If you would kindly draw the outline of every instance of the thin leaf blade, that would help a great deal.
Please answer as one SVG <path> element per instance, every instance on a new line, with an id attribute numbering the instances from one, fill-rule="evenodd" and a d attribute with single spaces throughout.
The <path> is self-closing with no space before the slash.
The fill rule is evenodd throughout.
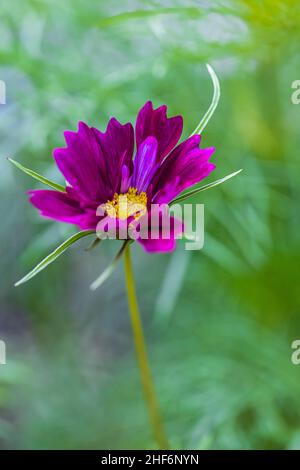
<path id="1" fill-rule="evenodd" d="M 99 238 L 97 238 L 93 240 L 85 249 L 85 251 L 89 252 L 90 251 L 94 249 L 102 240 Z"/>
<path id="2" fill-rule="evenodd" d="M 116 268 L 118 263 L 120 260 L 128 243 L 131 241 L 129 240 L 125 240 L 120 249 L 113 260 L 110 264 L 101 274 L 90 286 L 90 290 L 94 291 L 98 288 L 109 278 Z"/>
<path id="3" fill-rule="evenodd" d="M 171 201 L 169 205 L 171 205 L 179 203 L 186 199 L 195 195 L 208 189 L 210 189 L 223 183 L 228 180 L 237 175 L 243 171 L 243 169 L 240 169 L 220 179 L 213 182 L 207 184 L 199 188 L 196 188 L 178 197 L 172 201 Z"/>
<path id="4" fill-rule="evenodd" d="M 18 162 L 9 157 L 7 159 L 16 167 L 22 171 L 26 174 L 46 185 L 52 188 L 53 189 L 63 192 L 65 192 L 65 188 L 61 185 L 54 182 L 32 170 L 27 168 Z"/>
<path id="5" fill-rule="evenodd" d="M 217 76 L 213 68 L 208 64 L 206 64 L 209 73 L 212 80 L 214 92 L 213 91 L 213 96 L 211 104 L 207 111 L 191 135 L 192 136 L 196 134 L 201 134 L 207 125 L 214 113 L 218 105 L 220 98 L 221 93 L 220 88 L 220 84 Z"/>
<path id="6" fill-rule="evenodd" d="M 53 262 L 62 254 L 74 243 L 80 239 L 88 235 L 95 233 L 95 230 L 87 230 L 79 232 L 74 234 L 70 237 L 47 256 L 31 270 L 28 274 L 14 284 L 16 287 L 30 280 L 36 275 L 43 270 L 50 264 Z"/>

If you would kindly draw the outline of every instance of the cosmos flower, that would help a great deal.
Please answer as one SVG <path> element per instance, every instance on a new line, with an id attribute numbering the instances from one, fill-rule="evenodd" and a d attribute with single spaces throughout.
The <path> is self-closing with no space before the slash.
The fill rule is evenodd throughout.
<path id="1" fill-rule="evenodd" d="M 146 214 L 150 217 L 153 205 L 168 204 L 181 192 L 206 178 L 216 166 L 209 161 L 215 148 L 199 148 L 201 135 L 193 135 L 178 145 L 183 130 L 183 120 L 181 116 L 167 117 L 167 108 L 165 104 L 154 110 L 152 104 L 149 100 L 138 113 L 134 130 L 130 123 L 122 125 L 114 117 L 110 120 L 104 133 L 80 121 L 77 132 L 65 131 L 66 147 L 54 149 L 54 159 L 66 182 L 65 191 L 51 190 L 29 190 L 30 202 L 40 210 L 41 216 L 76 225 L 82 230 L 96 230 L 100 221 L 103 226 L 111 219 L 116 219 L 117 224 L 123 225 Z M 171 229 L 169 238 L 157 237 L 144 239 L 140 237 L 136 240 L 149 252 L 165 252 L 175 249 L 175 239 L 183 232 L 183 224 L 171 217 Z M 100 205 L 104 209 L 100 216 L 97 210 Z"/>
<path id="2" fill-rule="evenodd" d="M 76 241 L 88 235 L 98 234 L 91 247 L 100 240 L 99 234 L 108 232 L 107 228 L 112 220 L 116 228 L 116 237 L 122 240 L 121 233 L 125 227 L 127 236 L 133 223 L 138 227 L 146 219 L 147 237 L 139 236 L 137 240 L 147 252 L 166 252 L 175 249 L 176 238 L 184 232 L 183 222 L 169 215 L 169 230 L 168 237 L 164 236 L 164 220 L 159 211 L 154 224 L 152 215 L 162 206 L 169 212 L 169 205 L 179 202 L 199 192 L 221 184 L 241 171 L 237 171 L 223 178 L 178 196 L 183 191 L 207 177 L 216 166 L 209 161 L 215 148 L 200 148 L 200 135 L 216 109 L 220 96 L 220 88 L 218 79 L 212 68 L 207 63 L 207 68 L 213 82 L 214 90 L 213 98 L 209 108 L 190 137 L 178 145 L 182 133 L 183 121 L 180 115 L 168 119 L 166 105 L 153 110 L 152 102 L 147 102 L 139 112 L 136 120 L 135 131 L 130 123 L 122 125 L 114 118 L 110 120 L 104 133 L 81 122 L 77 132 L 65 131 L 66 148 L 56 148 L 54 155 L 56 163 L 66 181 L 65 187 L 49 180 L 43 176 L 13 160 L 9 159 L 16 167 L 37 180 L 53 189 L 29 191 L 30 201 L 40 212 L 42 216 L 59 221 L 77 225 L 81 230 L 70 237 L 40 262 L 26 275 L 14 284 L 17 286 L 27 282 L 54 261 Z M 154 436 L 160 449 L 169 449 L 149 366 L 136 292 L 130 252 L 129 236 L 125 238 L 121 248 L 106 270 L 90 285 L 91 290 L 97 289 L 112 273 L 117 263 L 124 254 L 124 268 L 129 310 L 142 385 Z"/>
<path id="3" fill-rule="evenodd" d="M 52 263 L 71 246 L 83 237 L 97 235 L 89 248 L 93 248 L 105 235 L 110 234 L 111 221 L 116 229 L 113 237 L 124 241 L 121 247 L 108 267 L 90 286 L 91 290 L 95 290 L 109 278 L 124 254 L 129 264 L 129 241 L 137 240 L 147 252 L 163 252 L 172 251 L 176 244 L 176 238 L 189 237 L 181 220 L 171 216 L 169 208 L 203 191 L 222 184 L 242 171 L 238 170 L 218 180 L 187 190 L 210 174 L 215 167 L 210 161 L 214 148 L 199 149 L 200 136 L 216 110 L 220 97 L 220 86 L 218 78 L 211 66 L 207 63 L 207 69 L 212 80 L 214 90 L 211 104 L 188 139 L 178 144 L 182 131 L 183 123 L 180 115 L 168 119 L 166 105 L 154 110 L 151 102 L 147 102 L 138 114 L 134 131 L 131 124 L 121 125 L 115 118 L 111 119 L 104 133 L 83 123 L 79 123 L 77 132 L 65 131 L 66 147 L 55 149 L 54 154 L 55 160 L 66 181 L 65 187 L 56 183 L 10 158 L 8 160 L 26 174 L 52 189 L 29 191 L 31 203 L 40 210 L 41 216 L 76 225 L 82 230 L 73 234 L 43 259 L 27 274 L 14 284 L 18 286 L 30 280 Z M 131 231 L 132 225 L 136 230 L 133 238 Z"/>

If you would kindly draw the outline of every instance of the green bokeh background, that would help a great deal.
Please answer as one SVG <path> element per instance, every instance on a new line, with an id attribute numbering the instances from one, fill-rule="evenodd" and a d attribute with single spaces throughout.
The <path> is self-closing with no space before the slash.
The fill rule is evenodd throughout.
<path id="1" fill-rule="evenodd" d="M 109 263 L 119 246 L 117 242 L 105 242 L 92 252 L 84 252 L 88 242 L 84 239 L 30 283 L 15 289 L 12 284 L 75 230 L 71 226 L 43 220 L 28 203 L 24 191 L 41 186 L 8 164 L 7 155 L 52 179 L 63 182 L 51 158 L 52 149 L 63 144 L 63 129 L 75 129 L 80 119 L 103 130 L 110 116 L 116 116 L 121 122 L 134 121 L 138 109 L 150 98 L 156 106 L 166 102 L 170 113 L 184 115 L 184 138 L 189 135 L 209 105 L 213 89 L 204 64 L 208 61 L 215 69 L 221 81 L 222 95 L 220 104 L 203 136 L 203 145 L 216 147 L 214 162 L 218 165 L 209 182 L 242 167 L 244 173 L 221 186 L 201 194 L 193 201 L 205 204 L 205 245 L 202 251 L 186 252 L 181 242 L 173 255 L 148 255 L 138 246 L 132 247 L 137 288 L 156 388 L 173 449 L 300 449 L 300 367 L 291 363 L 291 341 L 300 338 L 300 242 L 299 219 L 300 175 L 299 155 L 300 137 L 300 106 L 291 104 L 292 82 L 300 77 L 300 4 L 297 0 L 208 1 L 184 0 L 170 1 L 38 0 L 2 0 L 0 18 L 0 78 L 7 84 L 7 105 L 0 105 L 0 200 L 1 229 L 0 338 L 6 342 L 8 364 L 0 366 L 0 447 L 6 449 L 122 449 L 155 448 L 142 397 L 126 303 L 122 265 L 98 291 L 91 293 L 88 286 Z"/>

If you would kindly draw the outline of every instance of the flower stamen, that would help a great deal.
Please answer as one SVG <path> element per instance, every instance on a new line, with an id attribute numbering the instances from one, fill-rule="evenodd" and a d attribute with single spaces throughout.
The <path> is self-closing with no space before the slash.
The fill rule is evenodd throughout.
<path id="1" fill-rule="evenodd" d="M 140 217 L 147 211 L 147 196 L 145 192 L 138 193 L 136 187 L 130 187 L 126 194 L 121 194 L 115 193 L 113 199 L 106 202 L 105 206 L 105 210 L 108 216 L 114 218 L 118 218 L 122 220 L 126 220 L 127 218 L 132 216 L 136 219 Z"/>

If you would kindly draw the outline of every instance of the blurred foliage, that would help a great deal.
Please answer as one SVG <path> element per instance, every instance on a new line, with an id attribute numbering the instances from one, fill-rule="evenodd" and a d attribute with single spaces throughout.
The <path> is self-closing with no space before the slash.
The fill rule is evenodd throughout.
<path id="1" fill-rule="evenodd" d="M 121 269 L 97 292 L 90 294 L 88 285 L 108 263 L 117 248 L 111 241 L 86 254 L 84 240 L 29 284 L 14 290 L 12 283 L 69 234 L 74 228 L 40 219 L 23 194 L 36 183 L 9 166 L 4 156 L 10 156 L 52 179 L 63 182 L 51 159 L 52 148 L 62 145 L 62 130 L 75 129 L 80 119 L 103 130 L 111 114 L 124 122 L 135 119 L 136 112 L 150 98 L 157 105 L 167 102 L 170 114 L 183 114 L 187 137 L 209 105 L 212 89 L 204 64 L 213 64 L 221 80 L 222 94 L 220 105 L 203 136 L 204 145 L 215 145 L 217 169 L 210 179 L 216 179 L 242 166 L 244 174 L 216 189 L 201 194 L 193 201 L 206 203 L 206 244 L 201 252 L 185 252 L 181 243 L 174 255 L 148 256 L 135 246 L 134 255 L 137 282 L 154 376 L 173 448 L 222 449 L 238 448 L 255 449 L 300 448 L 299 369 L 290 362 L 292 340 L 300 337 L 300 295 L 298 290 L 300 253 L 299 210 L 299 107 L 291 103 L 291 83 L 299 77 L 300 3 L 295 0 L 248 0 L 228 1 L 164 0 L 87 1 L 29 0 L 25 2 L 2 0 L 0 28 L 0 78 L 7 83 L 7 104 L 0 107 L 1 165 L 0 169 L 1 221 L 0 337 L 7 343 L 7 365 L 0 367 L 0 443 L 2 448 L 155 448 L 149 428 L 136 368 Z"/>

